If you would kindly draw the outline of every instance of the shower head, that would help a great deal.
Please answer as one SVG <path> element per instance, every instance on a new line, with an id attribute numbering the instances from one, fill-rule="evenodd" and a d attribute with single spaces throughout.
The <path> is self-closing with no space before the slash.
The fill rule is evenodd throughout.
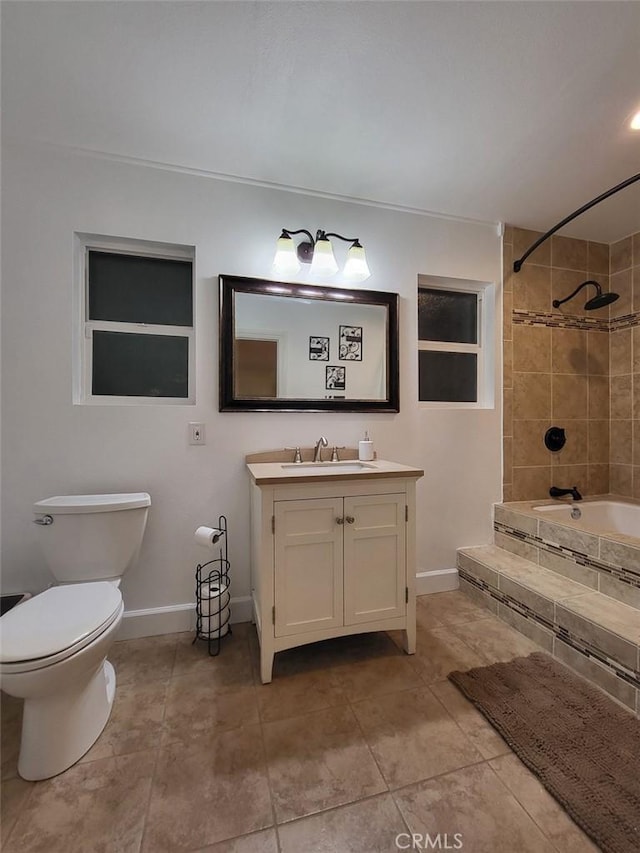
<path id="1" fill-rule="evenodd" d="M 612 292 L 604 293 L 600 292 L 586 302 L 584 308 L 587 310 L 592 310 L 601 308 L 606 306 L 617 300 L 619 298 L 619 294 Z"/>
<path id="2" fill-rule="evenodd" d="M 561 300 L 553 300 L 553 307 L 557 308 L 562 304 L 573 298 L 580 291 L 589 284 L 596 288 L 596 294 L 584 304 L 584 310 L 595 310 L 607 306 L 618 299 L 619 295 L 613 292 L 603 293 L 600 285 L 596 281 L 588 280 L 579 285 L 569 296 Z"/>

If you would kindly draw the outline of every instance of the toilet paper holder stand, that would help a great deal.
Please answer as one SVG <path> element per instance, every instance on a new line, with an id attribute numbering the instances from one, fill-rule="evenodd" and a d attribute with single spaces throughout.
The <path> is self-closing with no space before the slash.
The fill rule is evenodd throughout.
<path id="1" fill-rule="evenodd" d="M 218 557 L 196 566 L 196 634 L 192 644 L 199 640 L 207 640 L 209 655 L 216 656 L 220 653 L 222 638 L 232 634 L 230 619 L 231 614 L 230 605 L 229 580 L 230 563 L 228 557 L 228 530 L 226 517 L 221 514 L 216 525 L 222 534 L 217 541 L 219 545 Z"/>

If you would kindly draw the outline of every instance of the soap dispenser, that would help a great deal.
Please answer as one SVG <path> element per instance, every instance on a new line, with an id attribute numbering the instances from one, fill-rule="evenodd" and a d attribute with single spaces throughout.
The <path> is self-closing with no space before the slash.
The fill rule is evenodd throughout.
<path id="1" fill-rule="evenodd" d="M 359 460 L 364 461 L 370 461 L 374 459 L 373 443 L 370 439 L 367 431 L 366 430 L 364 439 L 359 441 L 358 456 Z"/>

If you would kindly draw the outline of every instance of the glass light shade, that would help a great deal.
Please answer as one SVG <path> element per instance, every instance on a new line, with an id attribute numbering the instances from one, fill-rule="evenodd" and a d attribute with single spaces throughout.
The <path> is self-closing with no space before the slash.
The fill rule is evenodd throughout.
<path id="1" fill-rule="evenodd" d="M 273 265 L 274 270 L 279 273 L 284 275 L 298 273 L 301 267 L 296 254 L 295 243 L 291 237 L 281 236 L 277 241 L 277 245 Z"/>
<path id="2" fill-rule="evenodd" d="M 330 241 L 327 239 L 318 239 L 315 244 L 312 263 L 310 271 L 312 275 L 332 275 L 336 273 L 338 269 L 338 265 L 335 259 Z"/>
<path id="3" fill-rule="evenodd" d="M 366 259 L 364 248 L 359 245 L 354 245 L 348 250 L 347 259 L 343 273 L 343 277 L 355 281 L 361 281 L 367 279 L 371 274 Z"/>

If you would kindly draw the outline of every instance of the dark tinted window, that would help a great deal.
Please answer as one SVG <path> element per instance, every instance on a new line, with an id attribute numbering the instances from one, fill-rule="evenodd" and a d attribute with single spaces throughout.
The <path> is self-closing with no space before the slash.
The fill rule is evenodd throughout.
<path id="1" fill-rule="evenodd" d="M 418 336 L 420 340 L 477 344 L 478 340 L 478 315 L 477 294 L 428 288 L 418 288 Z"/>
<path id="2" fill-rule="evenodd" d="M 94 320 L 186 326 L 193 325 L 192 290 L 192 261 L 174 260 L 103 252 L 89 250 L 88 319 Z"/>
<path id="3" fill-rule="evenodd" d="M 419 401 L 464 402 L 477 402 L 477 356 L 473 353 L 443 352 L 422 350 L 418 352 L 419 360 Z"/>
<path id="4" fill-rule="evenodd" d="M 189 341 L 187 337 L 98 331 L 93 331 L 93 342 L 92 395 L 188 398 L 188 361 Z"/>

